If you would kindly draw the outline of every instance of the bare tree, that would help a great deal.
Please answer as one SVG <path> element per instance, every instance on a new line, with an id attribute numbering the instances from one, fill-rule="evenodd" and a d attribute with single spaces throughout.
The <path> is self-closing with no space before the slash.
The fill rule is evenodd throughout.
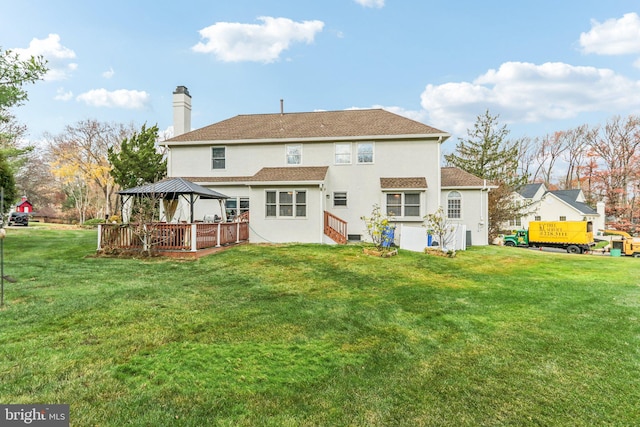
<path id="1" fill-rule="evenodd" d="M 586 160 L 588 149 L 588 134 L 590 131 L 587 125 L 583 125 L 578 127 L 561 133 L 562 145 L 564 149 L 561 154 L 561 158 L 566 164 L 566 170 L 564 178 L 560 185 L 562 188 L 567 189 L 579 188 L 581 179 L 580 173 L 583 165 Z"/>
<path id="2" fill-rule="evenodd" d="M 535 157 L 537 146 L 537 140 L 529 137 L 523 137 L 515 140 L 515 143 L 518 147 L 518 159 L 519 175 L 534 178 L 534 174 L 532 172 L 532 168 L 535 164 Z"/>
<path id="3" fill-rule="evenodd" d="M 625 119 L 617 116 L 610 120 L 597 132 L 589 133 L 588 139 L 590 148 L 599 156 L 603 169 L 598 176 L 607 200 L 607 214 L 614 217 L 621 228 L 629 227 L 629 223 L 633 223 L 633 210 L 630 205 L 630 194 L 634 195 L 638 187 L 639 179 L 640 129 L 640 116 L 630 116 Z"/>
<path id="4" fill-rule="evenodd" d="M 547 187 L 552 186 L 554 169 L 561 155 L 566 148 L 562 139 L 562 132 L 556 132 L 552 135 L 547 135 L 541 139 L 538 140 L 538 148 L 535 155 L 535 162 L 537 166 L 533 176 L 534 181 L 543 181 Z"/>
<path id="5" fill-rule="evenodd" d="M 36 149 L 27 154 L 24 166 L 19 169 L 15 176 L 18 194 L 27 196 L 34 205 L 35 209 L 39 211 L 46 207 L 50 207 L 54 205 L 61 192 L 49 165 L 45 159 L 45 154 L 43 150 Z"/>
<path id="6" fill-rule="evenodd" d="M 72 176 L 76 176 L 78 170 L 87 182 L 91 182 L 96 185 L 102 195 L 101 206 L 97 206 L 97 210 L 102 212 L 105 216 L 110 216 L 114 206 L 115 185 L 110 172 L 111 168 L 107 156 L 110 147 L 119 147 L 120 142 L 134 133 L 133 125 L 126 126 L 121 124 L 105 123 L 94 120 L 82 120 L 75 124 L 66 126 L 65 131 L 59 135 L 52 137 L 49 147 L 53 167 L 57 169 L 60 174 L 64 174 L 65 168 L 72 171 Z"/>

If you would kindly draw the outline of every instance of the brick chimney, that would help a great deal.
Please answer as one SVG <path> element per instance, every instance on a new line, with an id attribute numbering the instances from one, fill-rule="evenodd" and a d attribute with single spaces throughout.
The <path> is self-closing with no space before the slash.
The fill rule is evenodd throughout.
<path id="1" fill-rule="evenodd" d="M 173 117 L 174 137 L 185 133 L 191 131 L 191 97 L 186 86 L 177 86 L 176 90 L 173 93 Z"/>

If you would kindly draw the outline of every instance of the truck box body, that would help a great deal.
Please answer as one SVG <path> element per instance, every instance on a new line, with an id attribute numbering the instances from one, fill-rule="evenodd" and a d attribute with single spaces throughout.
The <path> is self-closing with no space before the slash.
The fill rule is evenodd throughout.
<path id="1" fill-rule="evenodd" d="M 593 227 L 591 221 L 534 221 L 529 223 L 529 244 L 551 244 L 560 246 L 567 245 L 581 245 L 591 246 L 594 244 L 593 233 Z"/>

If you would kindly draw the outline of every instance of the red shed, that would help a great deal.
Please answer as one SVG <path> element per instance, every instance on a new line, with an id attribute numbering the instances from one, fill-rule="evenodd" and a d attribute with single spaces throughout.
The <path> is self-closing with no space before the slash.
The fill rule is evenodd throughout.
<path id="1" fill-rule="evenodd" d="M 29 213 L 33 212 L 33 206 L 28 200 L 26 196 L 22 196 L 21 202 L 16 205 L 16 212 L 24 212 Z"/>

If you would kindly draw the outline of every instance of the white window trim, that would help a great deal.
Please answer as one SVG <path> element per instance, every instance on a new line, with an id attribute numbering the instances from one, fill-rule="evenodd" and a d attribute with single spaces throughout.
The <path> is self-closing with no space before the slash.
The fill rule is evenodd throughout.
<path id="1" fill-rule="evenodd" d="M 353 144 L 349 142 L 350 143 L 334 143 L 334 164 L 337 165 L 351 165 L 353 162 Z M 339 162 L 338 163 L 336 158 L 338 154 L 337 151 L 337 147 L 338 145 L 349 146 L 349 161 L 343 163 Z"/>
<path id="2" fill-rule="evenodd" d="M 387 196 L 390 194 L 400 194 L 401 198 L 400 203 L 401 215 L 394 215 L 389 218 L 400 220 L 418 220 L 422 221 L 423 209 L 423 203 L 424 191 L 420 191 L 408 189 L 404 189 L 400 190 L 393 190 L 385 191 L 384 196 L 384 213 L 386 214 L 388 211 Z M 417 195 L 419 196 L 419 201 L 418 205 L 419 212 L 417 216 L 405 216 L 406 206 L 406 202 L 405 198 L 406 194 Z M 411 204 L 410 207 L 415 207 L 415 204 Z"/>
<path id="3" fill-rule="evenodd" d="M 332 201 L 333 199 L 332 207 L 335 208 L 340 209 L 344 209 L 348 208 L 349 201 L 349 196 L 347 191 L 334 191 L 332 195 Z M 345 199 L 345 204 L 343 205 L 336 205 L 335 202 L 335 197 L 337 193 L 344 194 L 345 196 L 344 201 Z"/>
<path id="4" fill-rule="evenodd" d="M 463 216 L 462 214 L 463 212 L 463 199 L 462 194 L 460 191 L 454 190 L 453 191 L 449 191 L 447 194 L 447 204 L 446 215 L 447 219 L 454 220 L 462 220 Z M 450 211 L 449 206 L 449 201 L 452 200 L 459 200 L 459 216 L 457 217 L 452 217 L 449 215 Z M 450 197 L 453 193 L 457 193 L 458 195 L 459 196 L 455 199 L 450 199 Z"/>
<path id="5" fill-rule="evenodd" d="M 227 153 L 226 146 L 223 146 L 218 145 L 214 146 L 211 146 L 211 170 L 226 170 L 227 158 Z M 215 168 L 214 165 L 214 149 L 217 149 L 215 148 L 220 148 L 224 149 L 224 161 L 225 167 L 223 168 Z"/>
<path id="6" fill-rule="evenodd" d="M 302 190 L 290 189 L 269 189 L 265 191 L 264 205 L 265 209 L 264 213 L 266 219 L 304 219 L 308 218 L 308 199 L 309 193 L 306 189 Z M 289 216 L 285 215 L 280 215 L 280 193 L 287 193 L 292 191 L 294 195 L 292 202 L 292 215 Z M 274 192 L 276 197 L 275 203 L 267 203 L 267 193 Z M 276 209 L 276 215 L 267 215 L 267 206 L 274 205 Z M 297 216 L 297 207 L 303 205 L 305 206 L 305 216 Z M 305 193 L 305 203 L 297 203 L 297 193 Z"/>
<path id="7" fill-rule="evenodd" d="M 250 210 L 250 198 L 247 196 L 231 196 L 225 203 L 225 212 L 228 218 L 230 213 L 226 212 L 230 209 L 226 204 L 230 201 L 234 201 L 236 205 L 235 209 L 236 211 L 235 216 L 238 216 Z M 249 202 L 249 207 L 245 208 L 241 207 L 243 199 L 244 200 L 246 200 L 248 204 Z"/>
<path id="8" fill-rule="evenodd" d="M 375 163 L 375 143 L 373 142 L 363 142 L 365 141 L 356 143 L 356 152 L 355 154 L 356 158 L 356 162 L 357 164 L 366 165 L 370 165 Z M 371 154 L 372 158 L 372 162 L 360 162 L 359 159 L 359 146 L 364 144 L 371 144 L 372 148 L 372 152 Z"/>
<path id="9" fill-rule="evenodd" d="M 303 145 L 301 144 L 286 144 L 285 147 L 285 165 L 290 166 L 301 166 L 303 163 Z M 299 155 L 300 159 L 299 163 L 289 163 L 289 147 L 299 147 L 299 151 L 300 153 Z"/>

